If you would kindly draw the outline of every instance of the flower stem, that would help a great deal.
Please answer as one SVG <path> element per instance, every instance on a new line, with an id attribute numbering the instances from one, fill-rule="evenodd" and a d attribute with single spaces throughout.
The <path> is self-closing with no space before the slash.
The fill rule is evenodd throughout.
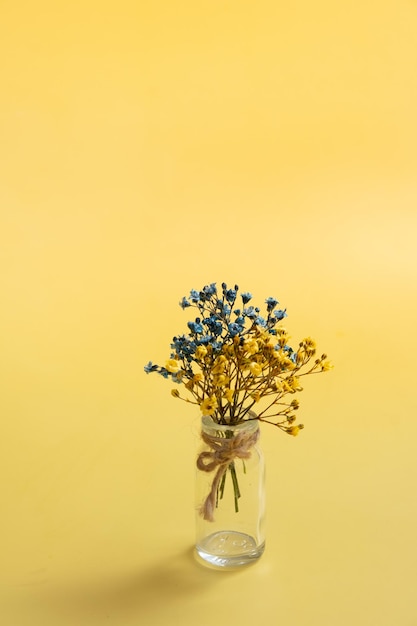
<path id="1" fill-rule="evenodd" d="M 240 493 L 238 481 L 234 462 L 231 462 L 229 466 L 232 478 L 234 490 L 234 492 L 235 512 L 239 512 L 238 499 L 239 499 L 241 495 Z"/>
<path id="2" fill-rule="evenodd" d="M 224 498 L 223 497 L 225 484 L 226 476 L 226 471 L 223 475 L 219 488 L 218 493 L 220 499 Z"/>

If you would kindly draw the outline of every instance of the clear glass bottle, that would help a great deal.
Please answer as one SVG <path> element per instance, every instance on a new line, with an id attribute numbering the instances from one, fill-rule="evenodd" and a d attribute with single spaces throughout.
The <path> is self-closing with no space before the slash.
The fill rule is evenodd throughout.
<path id="1" fill-rule="evenodd" d="M 253 418 L 236 425 L 220 425 L 213 421 L 211 417 L 203 416 L 201 433 L 202 445 L 197 460 L 196 493 L 196 553 L 206 563 L 216 567 L 225 568 L 244 566 L 257 560 L 263 553 L 265 546 L 265 510 L 264 461 L 259 442 L 259 422 Z"/>

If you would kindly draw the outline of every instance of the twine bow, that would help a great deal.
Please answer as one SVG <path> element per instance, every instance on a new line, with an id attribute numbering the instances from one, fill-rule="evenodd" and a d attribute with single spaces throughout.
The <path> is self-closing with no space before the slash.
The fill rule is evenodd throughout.
<path id="1" fill-rule="evenodd" d="M 230 464 L 235 458 L 248 459 L 251 455 L 251 449 L 256 443 L 259 437 L 259 429 L 251 433 L 242 432 L 231 438 L 222 438 L 211 436 L 204 432 L 201 433 L 202 440 L 211 448 L 211 451 L 204 451 L 200 453 L 197 459 L 197 469 L 207 472 L 211 472 L 217 469 L 216 473 L 213 479 L 211 490 L 201 506 L 199 511 L 203 518 L 208 521 L 214 521 L 214 511 L 216 504 L 216 497 L 218 488 L 221 481 Z"/>

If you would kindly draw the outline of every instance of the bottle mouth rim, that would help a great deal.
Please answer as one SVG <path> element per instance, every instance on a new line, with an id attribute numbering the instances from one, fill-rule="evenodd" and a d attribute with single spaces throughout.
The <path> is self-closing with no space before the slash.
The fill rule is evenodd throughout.
<path id="1" fill-rule="evenodd" d="M 238 423 L 234 424 L 219 424 L 211 417 L 213 416 L 203 415 L 201 419 L 203 428 L 205 428 L 222 432 L 231 431 L 231 430 L 236 431 L 245 430 L 250 432 L 259 429 L 259 423 L 256 417 L 256 413 L 249 411 L 248 414 L 250 417 L 250 419 L 246 419 Z"/>

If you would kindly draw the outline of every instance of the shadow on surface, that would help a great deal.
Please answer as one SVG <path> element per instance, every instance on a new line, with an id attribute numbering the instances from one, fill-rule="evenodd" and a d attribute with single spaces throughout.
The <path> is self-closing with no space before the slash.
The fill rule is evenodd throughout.
<path id="1" fill-rule="evenodd" d="M 144 567 L 140 571 L 117 575 L 113 577 L 104 575 L 100 580 L 91 580 L 50 588 L 40 600 L 45 611 L 56 616 L 56 623 L 63 623 L 66 619 L 80 626 L 93 624 L 98 620 L 109 618 L 127 619 L 131 617 L 143 624 L 156 623 L 158 616 L 163 617 L 171 610 L 175 613 L 187 604 L 197 604 L 202 593 L 211 587 L 222 583 L 225 577 L 236 575 L 236 571 L 220 572 L 205 567 L 197 562 L 193 550 L 189 549 L 182 553 L 169 555 L 163 562 Z"/>

